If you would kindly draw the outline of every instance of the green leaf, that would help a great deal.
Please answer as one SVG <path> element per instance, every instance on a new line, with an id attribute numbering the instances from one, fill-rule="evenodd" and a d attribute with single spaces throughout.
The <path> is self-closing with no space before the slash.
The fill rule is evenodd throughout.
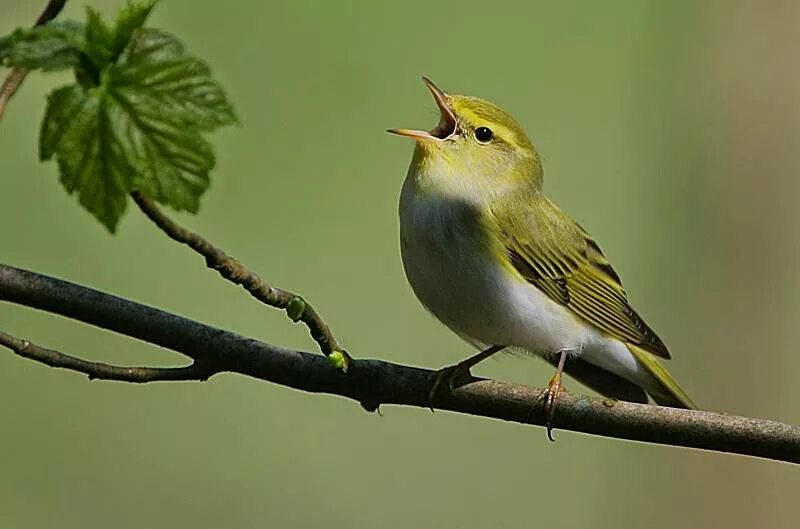
<path id="1" fill-rule="evenodd" d="M 114 77 L 117 83 L 136 87 L 139 97 L 150 106 L 169 110 L 172 115 L 188 126 L 194 126 L 206 130 L 235 123 L 237 118 L 221 87 L 212 77 L 208 65 L 201 60 L 187 53 L 181 43 L 169 34 L 153 29 L 144 29 L 136 35 L 120 58 Z"/>
<path id="2" fill-rule="evenodd" d="M 123 9 L 119 13 L 112 32 L 111 47 L 112 56 L 115 60 L 119 56 L 128 44 L 133 36 L 135 31 L 142 27 L 150 13 L 159 0 L 149 0 L 144 2 L 129 1 Z"/>
<path id="3" fill-rule="evenodd" d="M 74 65 L 79 83 L 58 89 L 50 94 L 40 136 L 39 151 L 42 160 L 57 159 L 61 181 L 67 191 L 78 195 L 80 203 L 113 232 L 125 209 L 128 194 L 135 189 L 155 200 L 179 210 L 197 212 L 200 198 L 209 186 L 209 174 L 215 163 L 213 150 L 202 134 L 236 121 L 235 114 L 222 89 L 213 79 L 207 64 L 187 52 L 174 37 L 163 32 L 141 27 L 156 1 L 129 2 L 110 29 L 95 10 L 87 9 L 87 23 L 80 31 L 79 59 Z M 16 44 L 0 40 L 0 51 L 18 48 Z"/>
<path id="4" fill-rule="evenodd" d="M 86 42 L 85 51 L 95 68 L 99 71 L 108 66 L 112 59 L 112 43 L 113 37 L 110 29 L 102 19 L 100 13 L 92 7 L 86 6 L 87 21 L 85 27 L 85 38 Z"/>
<path id="5" fill-rule="evenodd" d="M 212 78 L 208 66 L 198 59 L 186 53 L 182 45 L 170 35 L 153 29 L 143 29 L 137 32 L 115 66 L 108 71 L 113 95 L 132 117 L 126 135 L 131 141 L 132 155 L 141 161 L 136 179 L 137 188 L 152 198 L 180 210 L 197 211 L 200 197 L 209 186 L 209 172 L 215 165 L 213 151 L 201 133 L 235 121 L 235 114 L 222 89 Z"/>
<path id="6" fill-rule="evenodd" d="M 47 71 L 61 70 L 77 66 L 80 62 L 80 57 L 85 46 L 84 26 L 78 22 L 70 21 L 59 21 L 27 29 L 19 29 L 9 35 L 0 38 L 0 65 L 8 67 L 17 67 L 29 70 L 39 69 Z"/>
<path id="7" fill-rule="evenodd" d="M 124 152 L 124 147 L 115 125 L 121 110 L 102 88 L 95 88 L 87 90 L 78 85 L 71 85 L 54 91 L 50 94 L 40 136 L 40 157 L 44 160 L 56 155 L 59 167 L 61 181 L 68 193 L 78 193 L 80 203 L 113 233 L 126 206 L 127 195 L 132 188 L 134 170 Z"/>
<path id="8" fill-rule="evenodd" d="M 54 21 L 42 26 L 17 30 L 10 34 L 0 38 L 0 65 L 28 69 L 55 70 L 75 67 L 79 69 L 78 76 L 92 80 L 90 84 L 97 85 L 99 81 L 99 73 L 116 60 L 130 42 L 133 35 L 143 24 L 157 2 L 153 0 L 142 2 L 128 2 L 120 12 L 112 29 L 103 21 L 98 11 L 87 6 L 87 21 L 86 25 L 73 21 Z"/>
<path id="9" fill-rule="evenodd" d="M 84 93 L 75 85 L 70 85 L 55 90 L 48 95 L 46 109 L 40 133 L 39 144 L 39 156 L 41 161 L 50 160 L 55 153 L 58 144 L 66 130 L 76 122 L 71 117 L 82 115 L 86 100 Z"/>
<path id="10" fill-rule="evenodd" d="M 176 209 L 196 212 L 199 207 L 199 198 L 209 186 L 209 173 L 215 162 L 211 147 L 196 130 L 189 129 L 166 108 L 160 109 L 149 105 L 141 99 L 135 88 L 113 86 L 111 90 L 114 98 L 123 111 L 115 125 L 120 135 L 126 139 L 124 150 L 126 156 L 130 158 L 136 170 L 134 176 L 134 187 L 157 201 L 170 205 Z"/>

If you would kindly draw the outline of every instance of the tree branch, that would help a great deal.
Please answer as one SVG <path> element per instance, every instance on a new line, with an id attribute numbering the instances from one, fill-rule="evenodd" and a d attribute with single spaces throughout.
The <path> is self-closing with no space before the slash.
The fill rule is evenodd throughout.
<path id="1" fill-rule="evenodd" d="M 200 235 L 178 224 L 167 216 L 154 202 L 138 192 L 132 192 L 132 197 L 144 214 L 165 233 L 174 240 L 190 247 L 205 258 L 207 266 L 215 270 L 224 278 L 242 287 L 258 300 L 270 306 L 285 310 L 294 321 L 302 321 L 309 330 L 312 337 L 318 344 L 323 354 L 329 355 L 337 350 L 344 354 L 346 370 L 351 360 L 348 354 L 339 344 L 329 327 L 310 304 L 299 296 L 289 291 L 270 286 L 257 275 L 246 268 L 237 260 L 212 244 Z M 297 314 L 290 314 L 293 309 Z"/>
<path id="2" fill-rule="evenodd" d="M 0 331 L 0 344 L 8 348 L 20 356 L 54 368 L 61 368 L 78 372 L 88 375 L 89 379 L 113 380 L 134 383 L 144 383 L 156 381 L 168 381 L 207 380 L 214 372 L 196 362 L 188 366 L 175 368 L 128 367 L 88 361 L 50 349 L 39 346 L 28 341 L 22 340 Z"/>
<path id="3" fill-rule="evenodd" d="M 0 118 L 2 118 L 8 103 L 19 88 L 27 74 L 26 70 L 19 68 L 14 68 L 6 77 L 0 87 Z M 42 12 L 37 19 L 34 26 L 43 25 L 52 20 L 59 14 L 66 4 L 66 0 L 50 0 L 46 5 Z"/>
<path id="4" fill-rule="evenodd" d="M 200 373 L 234 372 L 310 392 L 336 394 L 356 400 L 367 410 L 374 411 L 382 404 L 398 404 L 424 408 L 428 406 L 428 397 L 433 371 L 375 360 L 353 360 L 348 374 L 332 368 L 324 357 L 278 347 L 85 287 L 0 264 L 0 299 L 72 318 L 179 352 L 195 360 L 195 365 L 205 366 Z M 616 438 L 742 454 L 800 464 L 800 427 L 759 419 L 630 403 L 564 393 L 560 400 L 553 423 L 556 428 Z M 469 383 L 438 399 L 437 406 L 445 410 L 540 426 L 545 422 L 538 399 L 539 389 L 489 380 L 474 379 Z M 30 356 L 31 346 L 12 338 L 0 340 L 3 344 Z M 96 364 L 74 359 L 84 374 Z M 57 367 L 72 367 L 63 361 Z"/>

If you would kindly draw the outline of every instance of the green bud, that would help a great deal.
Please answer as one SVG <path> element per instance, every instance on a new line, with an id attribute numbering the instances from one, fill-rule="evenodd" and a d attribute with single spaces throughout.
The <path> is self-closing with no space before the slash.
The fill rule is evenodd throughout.
<path id="1" fill-rule="evenodd" d="M 298 297 L 293 297 L 290 301 L 286 307 L 286 312 L 288 316 L 293 322 L 297 322 L 301 319 L 306 308 L 306 304 L 302 298 Z"/>
<path id="2" fill-rule="evenodd" d="M 340 370 L 345 373 L 347 372 L 349 365 L 349 361 L 347 356 L 341 351 L 333 351 L 327 358 L 331 365 L 336 369 Z"/>

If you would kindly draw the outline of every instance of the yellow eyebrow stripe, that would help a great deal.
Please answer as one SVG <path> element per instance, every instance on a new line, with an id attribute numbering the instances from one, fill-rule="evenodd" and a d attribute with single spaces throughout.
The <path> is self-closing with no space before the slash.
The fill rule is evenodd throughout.
<path id="1" fill-rule="evenodd" d="M 487 124 L 494 134 L 509 144 L 516 145 L 516 134 L 510 129 L 474 112 L 470 109 L 466 108 L 460 108 L 458 111 L 458 115 L 468 122 L 476 126 Z"/>

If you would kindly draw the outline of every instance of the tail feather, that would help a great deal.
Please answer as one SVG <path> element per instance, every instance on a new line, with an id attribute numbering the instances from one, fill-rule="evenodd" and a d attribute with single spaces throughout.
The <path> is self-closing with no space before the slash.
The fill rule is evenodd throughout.
<path id="1" fill-rule="evenodd" d="M 692 400 L 668 372 L 654 355 L 632 344 L 627 344 L 628 348 L 637 360 L 653 377 L 658 382 L 661 391 L 653 392 L 648 389 L 648 392 L 658 404 L 673 407 L 691 409 L 696 409 L 696 406 Z"/>

